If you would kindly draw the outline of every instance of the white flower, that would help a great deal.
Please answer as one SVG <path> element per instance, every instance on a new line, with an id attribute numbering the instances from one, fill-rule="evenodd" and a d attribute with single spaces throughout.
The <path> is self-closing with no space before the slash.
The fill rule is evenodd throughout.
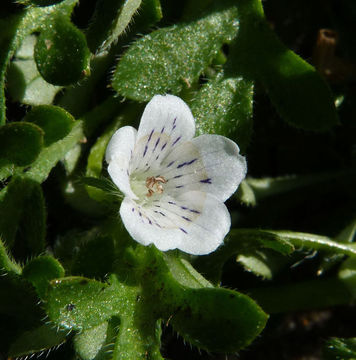
<path id="1" fill-rule="evenodd" d="M 239 148 L 234 142 L 225 137 L 217 135 L 203 135 L 193 138 L 195 131 L 195 121 L 189 108 L 183 100 L 173 95 L 155 95 L 147 105 L 142 116 L 138 131 L 132 127 L 126 126 L 118 129 L 109 142 L 106 152 L 106 160 L 108 164 L 108 171 L 113 181 L 125 196 L 120 209 L 121 218 L 130 235 L 138 242 L 144 245 L 154 244 L 157 248 L 163 251 L 177 248 L 190 254 L 201 255 L 211 253 L 221 244 L 231 225 L 230 215 L 224 203 L 235 191 L 245 176 L 247 168 L 245 158 L 239 154 Z"/>

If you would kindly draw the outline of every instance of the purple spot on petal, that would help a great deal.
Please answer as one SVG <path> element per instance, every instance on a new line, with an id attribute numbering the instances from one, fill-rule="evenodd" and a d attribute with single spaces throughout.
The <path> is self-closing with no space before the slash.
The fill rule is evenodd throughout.
<path id="1" fill-rule="evenodd" d="M 132 208 L 132 212 L 134 212 L 134 208 Z"/>
<path id="2" fill-rule="evenodd" d="M 176 205 L 176 203 L 171 201 L 168 201 L 169 204 Z"/>
<path id="3" fill-rule="evenodd" d="M 188 210 L 188 208 L 184 206 L 181 206 L 181 209 L 186 210 Z"/>
<path id="4" fill-rule="evenodd" d="M 206 178 L 208 179 L 200 180 L 201 183 L 211 184 L 212 182 L 211 183 L 211 178 Z"/>
<path id="5" fill-rule="evenodd" d="M 177 124 L 176 123 L 177 118 L 174 118 L 173 125 Z"/>
<path id="6" fill-rule="evenodd" d="M 187 234 L 187 231 L 184 229 L 183 228 L 179 228 L 183 233 Z"/>
<path id="7" fill-rule="evenodd" d="M 148 220 L 150 225 L 152 225 L 152 222 L 149 218 Z"/>
<path id="8" fill-rule="evenodd" d="M 158 160 L 159 156 L 160 155 L 157 155 L 155 160 Z"/>
<path id="9" fill-rule="evenodd" d="M 181 136 L 179 136 L 173 143 L 171 146 L 173 147 L 181 138 Z"/>
<path id="10" fill-rule="evenodd" d="M 187 221 L 191 222 L 191 219 L 188 218 L 184 216 L 182 216 L 183 219 Z"/>
<path id="11" fill-rule="evenodd" d="M 139 216 L 142 217 L 142 213 L 140 212 L 139 211 Z"/>

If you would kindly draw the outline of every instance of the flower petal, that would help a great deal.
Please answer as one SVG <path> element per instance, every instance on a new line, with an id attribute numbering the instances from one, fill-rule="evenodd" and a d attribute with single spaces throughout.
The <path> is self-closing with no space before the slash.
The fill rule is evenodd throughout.
<path id="1" fill-rule="evenodd" d="M 130 199 L 126 197 L 121 205 L 120 214 L 126 228 L 130 234 L 135 240 L 144 245 L 154 244 L 159 250 L 164 251 L 177 248 L 185 252 L 196 255 L 200 255 L 207 254 L 215 250 L 218 246 L 222 244 L 224 238 L 230 228 L 230 216 L 225 205 L 213 196 L 197 191 L 193 191 L 182 194 L 178 198 L 174 199 L 168 196 L 164 196 L 159 200 L 155 201 L 151 206 L 140 206 Z"/>
<path id="2" fill-rule="evenodd" d="M 176 197 L 179 193 L 195 190 L 206 192 L 211 194 L 223 202 L 231 196 L 245 177 L 247 170 L 247 166 L 245 158 L 239 154 L 239 148 L 234 142 L 225 137 L 218 135 L 202 135 L 179 146 L 166 157 L 162 163 L 160 175 L 165 177 L 167 183 L 165 186 L 165 192 L 171 196 Z"/>
<path id="3" fill-rule="evenodd" d="M 137 131 L 132 127 L 126 126 L 117 130 L 112 137 L 107 148 L 105 157 L 108 164 L 108 172 L 113 181 L 122 193 L 134 199 L 138 198 L 133 192 L 130 185 L 129 171 L 129 167 L 136 140 Z"/>
<path id="4" fill-rule="evenodd" d="M 142 116 L 137 136 L 137 141 L 134 152 L 133 161 L 130 167 L 130 174 L 137 171 L 144 171 L 148 169 L 159 168 L 161 160 L 174 148 L 178 146 L 182 143 L 193 138 L 195 131 L 195 122 L 192 114 L 186 103 L 178 97 L 171 95 L 155 95 L 147 105 Z"/>

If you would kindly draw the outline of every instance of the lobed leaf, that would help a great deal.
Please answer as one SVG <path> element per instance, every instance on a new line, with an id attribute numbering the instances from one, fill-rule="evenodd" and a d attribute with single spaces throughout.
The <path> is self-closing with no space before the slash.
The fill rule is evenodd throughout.
<path id="1" fill-rule="evenodd" d="M 81 331 L 98 325 L 109 319 L 121 311 L 122 301 L 125 301 L 125 294 L 124 290 L 117 281 L 113 281 L 110 285 L 97 281 L 82 277 L 68 277 L 50 281 L 50 286 L 46 300 L 46 311 L 50 319 L 56 324 L 62 328 L 77 330 Z"/>
<path id="2" fill-rule="evenodd" d="M 230 41 L 236 34 L 238 26 L 236 19 L 236 7 L 231 7 L 208 15 L 196 21 L 157 30 L 135 42 L 124 55 L 118 65 L 114 74 L 112 84 L 114 89 L 121 95 L 139 101 L 147 101 L 154 95 L 168 92 L 176 94 L 180 92 L 184 86 L 190 86 L 199 76 L 216 55 L 223 44 Z"/>
<path id="3" fill-rule="evenodd" d="M 90 52 L 88 48 L 84 34 L 77 28 L 73 25 L 67 17 L 61 14 L 56 14 L 47 18 L 38 39 L 35 48 L 34 57 L 39 71 L 43 78 L 48 82 L 55 85 L 69 85 L 80 80 L 90 72 L 89 66 L 90 58 Z"/>
<path id="4" fill-rule="evenodd" d="M 24 119 L 25 121 L 33 123 L 40 127 L 44 132 L 44 143 L 46 147 L 54 143 L 68 135 L 71 130 L 75 120 L 70 114 L 61 108 L 56 106 L 46 105 L 41 105 L 43 106 L 33 107 L 31 111 L 27 113 Z"/>
<path id="5" fill-rule="evenodd" d="M 252 299 L 247 296 L 232 290 L 213 288 L 203 288 L 199 289 L 192 289 L 186 290 L 185 300 L 183 304 L 172 314 L 171 323 L 174 329 L 188 341 L 199 348 L 203 348 L 210 351 L 228 353 L 237 351 L 242 348 L 247 346 L 262 330 L 265 326 L 267 320 L 267 316 Z"/>
<path id="6" fill-rule="evenodd" d="M 39 297 L 43 299 L 44 298 L 48 288 L 50 280 L 64 276 L 64 270 L 62 266 L 59 261 L 54 258 L 50 256 L 40 256 L 29 261 L 25 266 L 22 273 L 23 277 L 30 281 L 34 287 L 35 287 Z"/>
<path id="7" fill-rule="evenodd" d="M 34 124 L 23 122 L 14 122 L 0 127 L 0 145 L 1 143 L 0 152 L 0 165 L 9 164 L 14 164 L 20 166 L 25 166 L 30 164 L 38 157 L 43 145 L 43 133 L 41 129 Z"/>

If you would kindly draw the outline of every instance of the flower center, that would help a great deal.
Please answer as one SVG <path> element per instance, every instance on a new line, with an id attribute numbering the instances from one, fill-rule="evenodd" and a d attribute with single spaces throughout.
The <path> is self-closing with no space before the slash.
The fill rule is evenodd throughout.
<path id="1" fill-rule="evenodd" d="M 151 197 L 154 193 L 158 193 L 159 194 L 163 193 L 164 189 L 162 184 L 167 182 L 167 180 L 162 176 L 155 177 L 153 176 L 151 177 L 147 177 L 146 180 L 146 186 L 148 190 L 147 194 L 146 195 L 147 197 Z"/>

